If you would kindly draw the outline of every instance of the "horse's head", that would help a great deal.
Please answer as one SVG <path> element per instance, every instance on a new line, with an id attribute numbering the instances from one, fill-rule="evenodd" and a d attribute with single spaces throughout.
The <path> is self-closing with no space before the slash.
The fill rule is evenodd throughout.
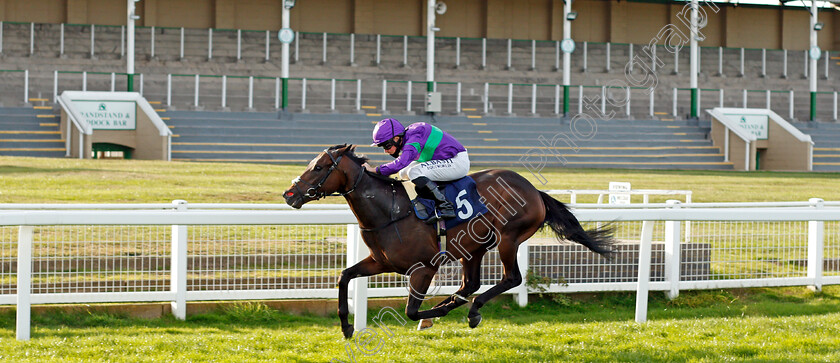
<path id="1" fill-rule="evenodd" d="M 351 193 L 355 188 L 364 172 L 361 164 L 367 160 L 354 154 L 355 146 L 346 144 L 331 147 L 318 154 L 308 165 L 305 171 L 298 177 L 294 179 L 289 189 L 285 191 L 283 195 L 287 204 L 295 208 L 299 208 L 307 202 L 320 199 L 332 194 L 343 195 Z M 353 175 L 355 179 L 350 179 L 349 175 Z"/>

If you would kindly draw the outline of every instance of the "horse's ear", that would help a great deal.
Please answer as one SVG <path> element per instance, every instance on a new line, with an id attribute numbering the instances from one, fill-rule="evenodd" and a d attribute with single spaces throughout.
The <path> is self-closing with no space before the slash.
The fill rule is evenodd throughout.
<path id="1" fill-rule="evenodd" d="M 353 153 L 355 149 L 355 145 L 351 144 L 345 144 L 344 146 L 339 149 L 339 154 L 345 154 L 349 152 L 352 154 Z"/>

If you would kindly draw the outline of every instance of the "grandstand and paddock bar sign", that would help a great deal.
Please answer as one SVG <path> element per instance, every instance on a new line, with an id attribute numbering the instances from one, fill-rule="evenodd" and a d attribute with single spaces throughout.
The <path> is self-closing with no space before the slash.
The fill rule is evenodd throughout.
<path id="1" fill-rule="evenodd" d="M 729 116 L 738 121 L 739 126 L 745 131 L 755 136 L 757 140 L 768 140 L 768 115 L 752 114 L 725 114 L 725 116 Z"/>
<path id="2" fill-rule="evenodd" d="M 72 101 L 79 114 L 91 125 L 93 129 L 106 130 L 136 130 L 136 103 L 133 101 L 124 101 L 82 100 L 74 100 Z"/>

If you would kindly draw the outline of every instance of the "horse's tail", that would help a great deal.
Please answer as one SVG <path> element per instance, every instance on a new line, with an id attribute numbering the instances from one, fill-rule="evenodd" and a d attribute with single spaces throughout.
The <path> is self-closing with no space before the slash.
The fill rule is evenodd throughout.
<path id="1" fill-rule="evenodd" d="M 584 230 L 578 220 L 569 210 L 565 204 L 555 199 L 544 192 L 540 191 L 540 195 L 546 207 L 546 215 L 543 226 L 549 226 L 554 232 L 558 239 L 564 239 L 576 242 L 601 255 L 607 257 L 613 252 L 616 241 L 613 237 L 614 228 L 610 226 L 588 230 Z"/>

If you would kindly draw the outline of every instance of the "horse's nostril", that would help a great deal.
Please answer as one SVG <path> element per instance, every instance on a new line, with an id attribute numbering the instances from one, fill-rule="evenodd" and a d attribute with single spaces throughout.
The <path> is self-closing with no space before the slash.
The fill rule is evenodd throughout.
<path id="1" fill-rule="evenodd" d="M 289 198 L 293 196 L 294 194 L 295 193 L 291 191 L 287 191 L 284 195 L 285 198 Z"/>

